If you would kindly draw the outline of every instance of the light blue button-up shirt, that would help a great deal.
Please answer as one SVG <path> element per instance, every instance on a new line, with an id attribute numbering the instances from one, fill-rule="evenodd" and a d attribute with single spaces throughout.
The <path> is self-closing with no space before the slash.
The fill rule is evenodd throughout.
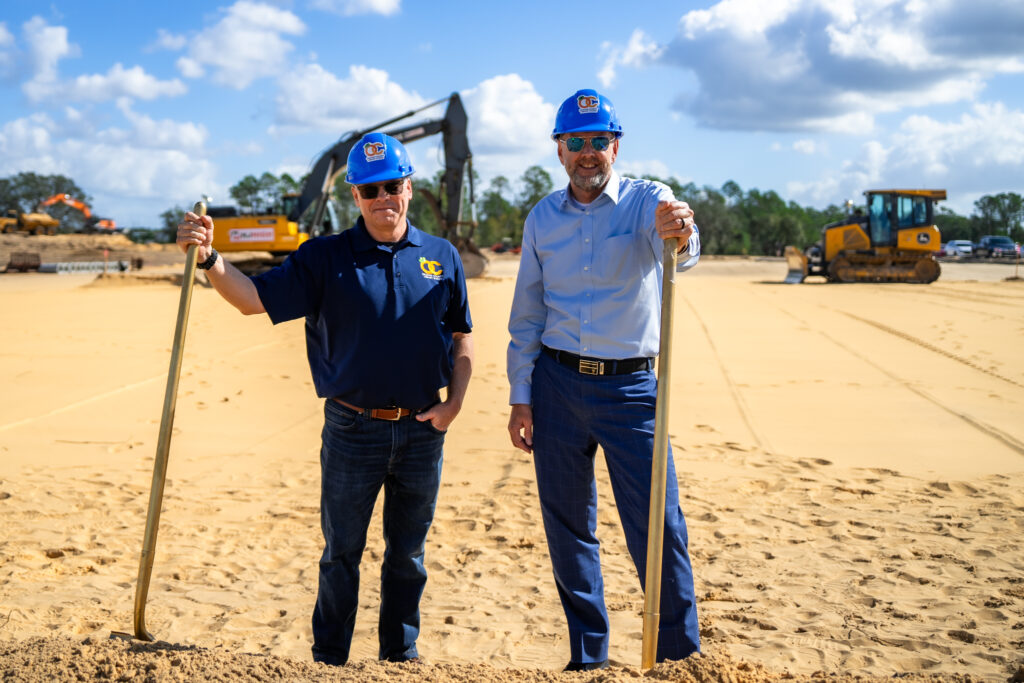
<path id="1" fill-rule="evenodd" d="M 511 387 L 510 404 L 530 404 L 532 370 L 543 345 L 583 356 L 608 359 L 655 357 L 659 349 L 663 241 L 655 229 L 655 211 L 660 201 L 673 201 L 672 190 L 662 183 L 619 177 L 613 170 L 602 194 L 588 205 L 574 201 L 567 186 L 543 198 L 525 220 L 521 257 L 509 325 L 511 339 L 507 354 L 507 372 Z M 696 228 L 678 263 L 677 272 L 685 271 L 697 263 L 701 249 Z"/>

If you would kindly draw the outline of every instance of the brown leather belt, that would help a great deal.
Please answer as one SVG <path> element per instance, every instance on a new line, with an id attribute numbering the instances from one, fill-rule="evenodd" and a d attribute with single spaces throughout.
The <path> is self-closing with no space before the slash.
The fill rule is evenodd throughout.
<path id="1" fill-rule="evenodd" d="M 395 421 L 408 416 L 414 414 L 414 411 L 404 408 L 392 407 L 394 408 L 380 408 L 366 409 L 358 407 L 336 398 L 332 398 L 332 400 L 343 406 L 364 416 L 369 418 L 381 420 Z"/>

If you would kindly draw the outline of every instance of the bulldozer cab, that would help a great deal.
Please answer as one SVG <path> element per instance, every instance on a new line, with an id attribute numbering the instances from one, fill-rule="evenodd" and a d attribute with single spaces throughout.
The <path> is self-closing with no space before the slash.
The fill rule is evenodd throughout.
<path id="1" fill-rule="evenodd" d="M 898 241 L 898 231 L 902 229 L 931 226 L 934 222 L 934 202 L 946 198 L 945 190 L 870 190 L 864 193 L 867 197 L 869 233 L 872 246 L 896 246 Z"/>

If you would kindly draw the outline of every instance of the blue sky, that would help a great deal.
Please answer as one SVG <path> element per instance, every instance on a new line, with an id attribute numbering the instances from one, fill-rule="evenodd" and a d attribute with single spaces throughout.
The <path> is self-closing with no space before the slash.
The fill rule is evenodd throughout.
<path id="1" fill-rule="evenodd" d="M 862 199 L 862 190 L 887 186 L 946 188 L 949 207 L 967 215 L 979 195 L 1024 190 L 1024 2 L 1009 0 L 725 0 L 718 2 L 627 2 L 328 0 L 146 3 L 6 0 L 0 19 L 0 177 L 24 171 L 67 174 L 93 197 L 93 209 L 125 226 L 156 225 L 159 213 L 174 205 L 188 206 L 203 193 L 225 203 L 228 188 L 248 173 L 305 173 L 321 151 L 347 132 L 379 122 L 458 91 L 467 106 L 475 168 L 485 182 L 499 173 L 515 181 L 529 165 L 542 164 L 560 184 L 565 179 L 549 137 L 558 104 L 578 88 L 595 87 L 613 100 L 625 129 L 617 167 L 625 175 L 652 173 L 716 187 L 731 179 L 746 189 L 774 190 L 787 199 L 815 207 Z M 409 145 L 419 174 L 431 176 L 440 166 L 437 135 Z M 442 106 L 409 121 L 440 117 Z"/>

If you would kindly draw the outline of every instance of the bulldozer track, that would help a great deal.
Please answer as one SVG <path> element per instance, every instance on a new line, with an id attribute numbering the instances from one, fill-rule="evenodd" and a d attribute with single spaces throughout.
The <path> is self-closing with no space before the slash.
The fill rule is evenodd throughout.
<path id="1" fill-rule="evenodd" d="M 1024 455 L 1024 441 L 962 411 L 915 385 L 912 381 L 902 377 L 824 331 L 820 327 L 800 317 L 773 301 L 773 306 L 809 329 L 814 330 L 835 345 L 880 372 L 908 390 L 948 413 L 960 419 L 975 429 L 1000 442 L 1020 455 Z M 880 323 L 859 317 L 844 311 L 837 311 L 844 315 L 915 344 L 966 365 L 982 373 L 999 379 L 1019 388 L 1024 388 L 1020 383 L 992 372 L 956 355 L 952 354 L 910 335 Z M 830 311 L 837 310 L 821 305 L 820 307 Z"/>
<path id="2" fill-rule="evenodd" d="M 707 326 L 690 299 L 684 293 L 683 297 L 700 326 L 722 375 L 725 379 L 734 402 L 747 428 L 758 447 L 768 451 L 772 450 L 771 446 L 755 427 L 748 407 L 737 385 L 729 373 L 720 355 Z"/>
<path id="3" fill-rule="evenodd" d="M 935 353 L 960 363 L 972 369 L 1020 388 L 1024 388 L 1023 384 L 985 368 L 970 360 L 931 344 L 914 336 L 891 327 L 877 321 L 872 320 L 844 311 L 838 311 L 839 313 L 892 335 L 910 342 Z"/>

